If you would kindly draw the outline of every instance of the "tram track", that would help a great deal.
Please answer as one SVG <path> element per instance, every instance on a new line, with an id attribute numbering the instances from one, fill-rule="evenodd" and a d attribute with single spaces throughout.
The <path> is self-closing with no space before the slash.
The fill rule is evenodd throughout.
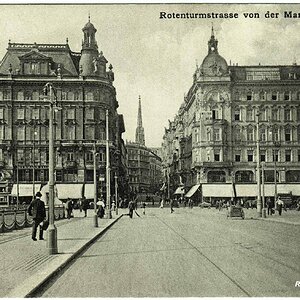
<path id="1" fill-rule="evenodd" d="M 172 231 L 179 237 L 191 246 L 192 248 L 193 249 L 204 258 L 211 264 L 220 272 L 227 278 L 244 293 L 247 297 L 251 297 L 252 295 L 246 290 L 235 280 L 221 268 L 208 257 L 197 247 L 184 237 L 180 234 L 172 227 L 164 221 L 158 217 L 156 216 L 157 219 Z"/>

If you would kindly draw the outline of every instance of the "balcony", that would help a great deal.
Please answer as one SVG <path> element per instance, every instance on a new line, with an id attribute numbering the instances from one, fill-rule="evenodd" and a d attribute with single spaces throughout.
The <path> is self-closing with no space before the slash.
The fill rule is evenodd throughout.
<path id="1" fill-rule="evenodd" d="M 208 126 L 209 125 L 227 125 L 228 121 L 225 119 L 208 119 L 204 120 L 204 125 Z"/>
<path id="2" fill-rule="evenodd" d="M 193 162 L 193 166 L 196 167 L 202 167 L 219 168 L 226 168 L 234 166 L 232 162 L 220 161 L 212 161 L 210 162 Z"/>
<path id="3" fill-rule="evenodd" d="M 77 166 L 77 162 L 75 161 L 67 161 L 64 163 L 64 167 L 67 168 L 75 168 Z"/>

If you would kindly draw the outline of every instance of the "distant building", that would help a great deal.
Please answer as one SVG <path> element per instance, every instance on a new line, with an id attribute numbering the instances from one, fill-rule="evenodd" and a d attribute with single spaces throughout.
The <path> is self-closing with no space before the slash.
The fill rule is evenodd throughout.
<path id="1" fill-rule="evenodd" d="M 165 129 L 162 146 L 164 171 L 170 175 L 170 183 L 173 193 L 180 184 L 180 176 L 185 186 L 185 191 L 189 196 L 198 190 L 198 200 L 202 199 L 214 201 L 223 198 L 229 198 L 235 195 L 240 199 L 244 198 L 253 199 L 258 195 L 256 166 L 258 157 L 257 148 L 257 128 L 260 153 L 259 158 L 265 165 L 265 196 L 275 197 L 275 167 L 278 193 L 290 193 L 296 197 L 300 196 L 300 69 L 295 63 L 291 65 L 265 66 L 261 65 L 249 66 L 228 65 L 226 61 L 219 53 L 218 43 L 213 30 L 208 45 L 208 53 L 201 65 L 196 68 L 193 79 L 193 83 L 186 96 L 174 120 L 169 122 L 169 127 Z"/>
<path id="2" fill-rule="evenodd" d="M 136 138 L 135 142 L 126 142 L 127 153 L 128 161 L 128 169 L 129 185 L 132 193 L 154 193 L 158 192 L 161 185 L 162 185 L 161 158 L 154 152 L 149 148 L 145 146 L 145 140 L 144 129 L 142 123 L 142 118 L 141 99 L 139 96 L 139 102 L 136 133 Z"/>
<path id="3" fill-rule="evenodd" d="M 101 50 L 99 53 L 95 35 L 97 30 L 89 20 L 82 30 L 83 34 L 82 48 L 80 53 L 71 51 L 67 40 L 65 44 L 22 44 L 9 41 L 7 51 L 0 64 L 0 192 L 3 197 L 10 195 L 16 198 L 19 194 L 19 202 L 29 201 L 33 193 L 33 178 L 35 182 L 35 192 L 41 189 L 43 194 L 47 194 L 48 171 L 48 137 L 49 127 L 48 104 L 43 97 L 43 88 L 47 82 L 52 83 L 55 89 L 57 104 L 62 108 L 55 113 L 55 171 L 56 191 L 58 199 L 72 198 L 76 199 L 84 195 L 88 198 L 93 198 L 93 154 L 94 144 L 98 153 L 97 160 L 97 171 L 99 179 L 105 177 L 106 109 L 109 115 L 109 143 L 112 173 L 118 175 L 120 182 L 126 181 L 125 150 L 122 134 L 125 130 L 123 116 L 118 114 L 117 110 L 118 106 L 115 89 L 113 85 L 114 75 L 111 64 L 107 67 L 107 61 Z M 112 194 L 114 191 L 114 176 L 112 176 Z M 106 191 L 103 185 L 102 193 Z"/>

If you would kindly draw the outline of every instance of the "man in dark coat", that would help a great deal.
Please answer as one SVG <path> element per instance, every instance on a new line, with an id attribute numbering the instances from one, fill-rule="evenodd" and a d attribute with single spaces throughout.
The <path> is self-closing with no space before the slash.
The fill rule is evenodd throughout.
<path id="1" fill-rule="evenodd" d="M 83 216 L 86 217 L 87 217 L 87 212 L 89 205 L 89 204 L 88 200 L 84 197 L 83 196 L 82 203 L 82 210 L 83 210 L 85 215 Z"/>
<path id="2" fill-rule="evenodd" d="M 33 219 L 32 236 L 32 240 L 37 241 L 36 237 L 37 229 L 41 222 L 43 222 L 46 217 L 45 203 L 39 198 L 43 195 L 39 192 L 37 192 L 36 195 L 35 199 L 31 202 L 28 208 L 28 213 Z M 43 241 L 43 231 L 42 226 L 40 226 L 39 235 L 39 239 Z"/>
<path id="3" fill-rule="evenodd" d="M 135 203 L 131 200 L 128 205 L 130 219 L 131 218 L 133 217 L 134 206 L 135 208 L 134 204 Z"/>

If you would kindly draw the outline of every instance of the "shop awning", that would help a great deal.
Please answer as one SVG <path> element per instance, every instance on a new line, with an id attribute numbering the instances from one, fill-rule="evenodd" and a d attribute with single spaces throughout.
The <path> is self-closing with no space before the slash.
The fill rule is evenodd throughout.
<path id="1" fill-rule="evenodd" d="M 57 189 L 58 193 L 58 197 L 60 200 L 65 199 L 69 199 L 67 198 L 74 199 L 78 199 L 82 198 L 82 190 L 83 184 L 56 184 Z"/>
<path id="2" fill-rule="evenodd" d="M 300 196 L 300 184 L 278 184 L 277 187 L 277 192 L 280 193 L 288 193 L 292 192 L 292 195 L 295 196 Z"/>
<path id="3" fill-rule="evenodd" d="M 183 195 L 184 193 L 184 186 L 180 186 L 182 187 L 178 187 L 175 192 L 174 194 L 176 195 L 180 194 Z"/>
<path id="4" fill-rule="evenodd" d="M 84 195 L 86 199 L 94 199 L 94 184 L 85 184 L 84 187 Z"/>
<path id="5" fill-rule="evenodd" d="M 202 193 L 203 197 L 233 197 L 233 189 L 232 184 L 202 184 Z"/>
<path id="6" fill-rule="evenodd" d="M 198 185 L 194 185 L 185 195 L 185 197 L 186 197 L 188 198 L 193 196 L 195 192 L 199 189 L 200 185 L 201 184 L 196 184 Z"/>
<path id="7" fill-rule="evenodd" d="M 31 184 L 14 184 L 11 192 L 11 196 L 17 196 L 17 193 L 19 187 L 19 196 L 22 197 L 32 197 L 33 195 L 33 185 Z M 41 186 L 41 184 L 35 184 L 35 193 L 39 191 Z"/>
<path id="8" fill-rule="evenodd" d="M 257 185 L 255 184 L 237 184 L 235 185 L 236 189 L 236 196 L 239 197 L 256 197 L 257 195 Z M 266 185 L 265 187 L 265 192 L 267 192 Z"/>
<path id="9" fill-rule="evenodd" d="M 257 197 L 258 192 L 257 185 L 258 184 L 236 184 L 237 197 Z M 300 196 L 300 184 L 284 184 L 278 183 L 277 186 L 277 193 L 292 193 L 292 195 L 296 196 Z M 273 184 L 265 184 L 264 187 L 264 196 L 269 197 L 274 197 L 275 193 L 275 185 Z M 263 188 L 261 184 L 261 197 L 263 193 Z"/>
<path id="10" fill-rule="evenodd" d="M 45 202 L 46 205 L 48 205 L 49 201 L 49 185 L 47 182 L 47 184 L 42 186 L 40 191 L 42 195 L 41 198 L 41 200 Z M 61 205 L 62 203 L 58 198 L 58 194 L 57 187 L 58 186 L 54 185 L 54 204 L 57 205 Z"/>

